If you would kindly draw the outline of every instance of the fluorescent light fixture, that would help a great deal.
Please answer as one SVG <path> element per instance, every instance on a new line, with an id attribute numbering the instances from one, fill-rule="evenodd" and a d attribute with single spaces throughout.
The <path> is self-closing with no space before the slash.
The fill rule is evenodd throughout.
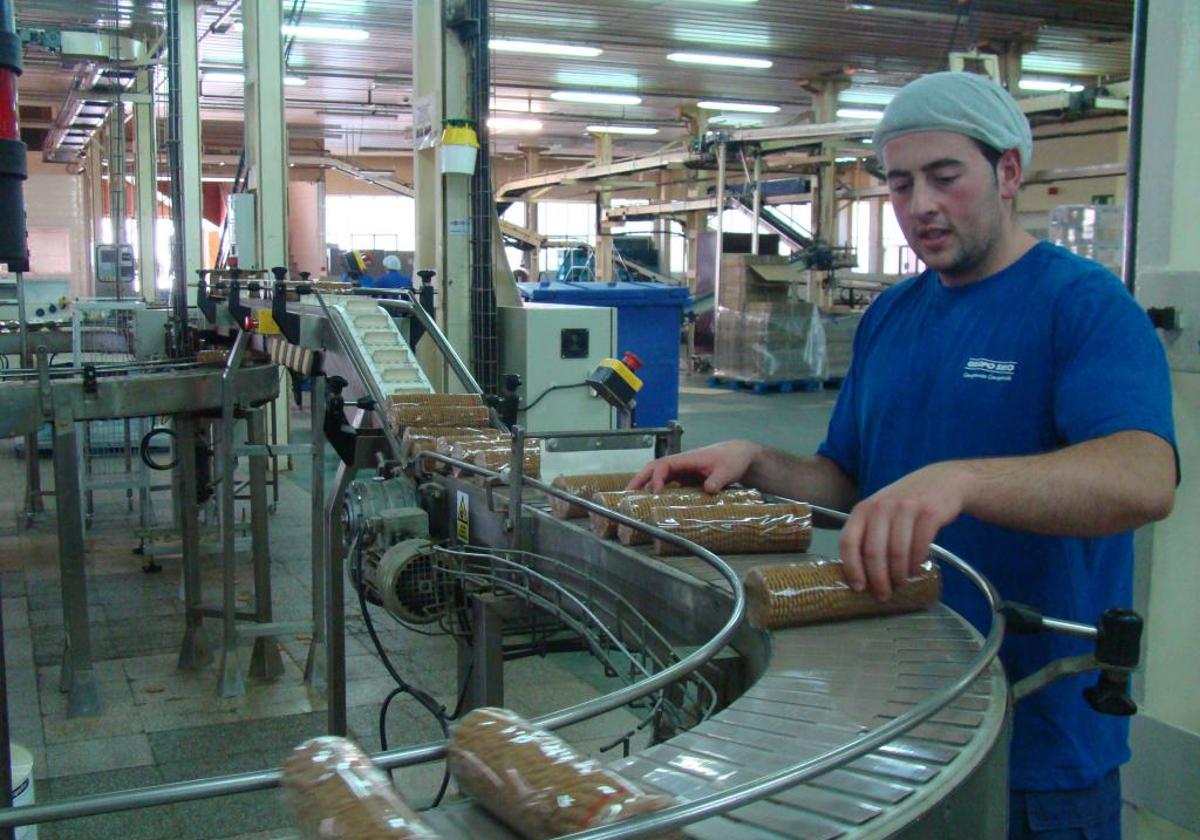
<path id="1" fill-rule="evenodd" d="M 748 113 L 774 114 L 781 110 L 780 106 L 763 104 L 720 101 L 701 101 L 696 104 L 700 109 Z"/>
<path id="2" fill-rule="evenodd" d="M 490 39 L 489 48 L 494 51 L 528 54 L 577 57 L 589 58 L 601 55 L 603 50 L 599 48 L 560 43 L 499 39 Z"/>
<path id="3" fill-rule="evenodd" d="M 641 104 L 641 97 L 630 94 L 607 93 L 580 91 L 556 91 L 551 94 L 551 98 L 557 101 L 596 104 L 633 105 Z"/>
<path id="4" fill-rule="evenodd" d="M 589 133 L 602 134 L 633 135 L 654 135 L 658 133 L 659 129 L 655 127 L 647 126 L 621 125 L 589 125 L 585 128 Z"/>
<path id="5" fill-rule="evenodd" d="M 850 87 L 838 93 L 838 101 L 854 104 L 886 106 L 894 97 L 897 91 L 892 88 Z"/>
<path id="6" fill-rule="evenodd" d="M 219 70 L 211 71 L 205 70 L 203 73 L 204 80 L 221 83 L 244 84 L 245 80 L 244 72 L 232 71 Z M 307 78 L 298 76 L 293 76 L 289 75 L 284 77 L 284 84 L 287 86 L 303 86 L 307 84 Z"/>
<path id="7" fill-rule="evenodd" d="M 881 119 L 883 115 L 883 111 L 867 109 L 853 108 L 841 108 L 836 111 L 837 118 L 841 119 L 864 120 L 877 120 Z"/>
<path id="8" fill-rule="evenodd" d="M 298 25 L 285 24 L 281 27 L 282 35 L 303 40 L 316 40 L 347 41 L 351 42 L 367 40 L 371 35 L 368 31 L 360 29 L 302 24 Z"/>
<path id="9" fill-rule="evenodd" d="M 541 131 L 543 127 L 542 122 L 534 119 L 511 117 L 490 117 L 487 123 L 489 128 L 496 131 L 509 131 L 521 133 L 533 133 Z"/>
<path id="10" fill-rule="evenodd" d="M 1021 78 L 1018 84 L 1021 90 L 1041 92 L 1079 92 L 1085 89 L 1083 85 L 1066 80 L 1060 79 L 1034 78 Z"/>
<path id="11" fill-rule="evenodd" d="M 724 66 L 759 69 L 766 69 L 773 66 L 773 62 L 766 59 L 717 54 L 681 52 L 667 54 L 667 60 L 679 63 L 698 64 L 713 66 Z"/>
<path id="12" fill-rule="evenodd" d="M 877 0 L 848 0 L 845 7 L 847 11 L 869 12 L 880 15 L 914 20 L 933 21 L 954 21 L 959 13 L 952 10 L 942 11 L 913 8 L 901 5 L 895 5 Z"/>

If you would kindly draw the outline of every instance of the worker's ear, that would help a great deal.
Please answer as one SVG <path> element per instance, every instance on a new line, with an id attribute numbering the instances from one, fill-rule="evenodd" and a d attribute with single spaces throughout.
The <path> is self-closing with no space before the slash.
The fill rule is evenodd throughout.
<path id="1" fill-rule="evenodd" d="M 996 175 L 999 192 L 1002 199 L 1009 200 L 1015 199 L 1019 192 L 1023 177 L 1023 170 L 1019 150 L 1011 149 L 1002 153 L 996 165 Z"/>

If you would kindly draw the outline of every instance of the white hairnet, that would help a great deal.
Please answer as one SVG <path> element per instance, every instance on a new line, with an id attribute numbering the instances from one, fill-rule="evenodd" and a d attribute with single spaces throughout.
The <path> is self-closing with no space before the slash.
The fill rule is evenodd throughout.
<path id="1" fill-rule="evenodd" d="M 894 138 L 911 133 L 930 131 L 948 131 L 966 135 L 1000 151 L 1019 150 L 1023 168 L 1028 168 L 1032 154 L 1032 137 L 1029 122 L 1012 96 L 1000 86 L 988 78 L 968 72 L 947 71 L 926 75 L 905 86 L 890 102 L 874 133 L 874 143 L 881 160 L 884 146 Z"/>
<path id="2" fill-rule="evenodd" d="M 401 262 L 398 256 L 394 255 L 386 255 L 382 261 L 382 265 L 387 269 L 395 271 L 401 271 Z"/>

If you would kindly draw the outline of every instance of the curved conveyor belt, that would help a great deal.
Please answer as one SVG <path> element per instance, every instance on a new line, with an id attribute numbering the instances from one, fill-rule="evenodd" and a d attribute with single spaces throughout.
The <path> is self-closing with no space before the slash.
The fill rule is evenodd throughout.
<path id="1" fill-rule="evenodd" d="M 1005 627 L 994 588 L 960 558 L 935 546 L 934 555 L 972 580 L 993 611 L 992 625 L 983 639 L 945 606 L 917 614 L 775 632 L 767 669 L 743 696 L 692 730 L 613 765 L 621 771 L 676 795 L 684 804 L 626 822 L 573 835 L 578 840 L 647 837 L 681 825 L 689 837 L 758 840 L 787 837 L 891 836 L 903 827 L 933 830 L 926 836 L 943 836 L 957 824 L 944 815 L 932 823 L 928 816 L 952 795 L 975 786 L 994 791 L 996 779 L 976 772 L 985 759 L 1004 773 L 1003 731 L 1008 693 L 996 659 Z M 687 550 L 688 555 L 669 565 L 656 558 L 646 563 L 665 574 L 686 574 L 725 591 L 729 617 L 709 639 L 676 664 L 612 693 L 537 718 L 534 723 L 551 730 L 600 715 L 664 688 L 714 658 L 742 628 L 745 606 L 739 571 L 716 555 L 681 538 L 607 510 L 528 477 L 528 486 L 609 516 Z M 279 771 L 267 770 L 0 811 L 0 826 L 71 818 L 271 788 L 279 785 Z M 450 806 L 428 815 L 451 836 L 510 838 L 511 833 L 470 806 Z M 388 769 L 433 761 L 445 753 L 444 741 L 375 754 L 376 764 Z M 441 456 L 426 454 L 488 479 L 502 480 L 501 474 Z M 986 814 L 966 813 L 962 825 L 980 826 Z M 844 513 L 814 507 L 815 512 L 843 520 Z"/>

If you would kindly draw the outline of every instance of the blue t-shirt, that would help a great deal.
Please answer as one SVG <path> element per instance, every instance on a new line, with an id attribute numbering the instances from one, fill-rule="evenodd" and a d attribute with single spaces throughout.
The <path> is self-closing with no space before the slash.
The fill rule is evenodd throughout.
<path id="1" fill-rule="evenodd" d="M 1037 454 L 1126 430 L 1146 430 L 1174 443 L 1170 382 L 1164 351 L 1147 317 L 1117 278 L 1101 266 L 1043 241 L 1002 272 L 959 288 L 944 287 L 935 271 L 927 271 L 883 293 L 865 313 L 855 338 L 852 366 L 840 392 L 821 453 L 834 461 L 857 483 L 862 499 L 925 465 L 948 460 Z M 1002 598 L 1033 605 L 1049 616 L 1095 624 L 1105 608 L 1132 606 L 1133 533 L 1090 539 L 1048 537 L 991 525 L 965 514 L 938 533 L 937 542 L 956 553 L 994 582 Z M 1091 674 L 1059 681 L 1022 701 L 1015 708 L 1010 785 L 1015 789 L 1067 789 L 1087 786 L 1128 759 L 1128 719 L 1097 714 L 1083 700 L 1082 689 L 1097 679 Z M 1052 660 L 1093 650 L 1093 643 L 1052 633 L 1007 637 L 1000 655 L 1010 680 L 1017 681 Z M 990 620 L 981 596 L 961 575 L 946 569 L 944 601 L 985 632 Z"/>
<path id="2" fill-rule="evenodd" d="M 413 284 L 411 278 L 399 271 L 393 270 L 389 270 L 374 281 L 373 287 L 381 289 L 411 289 Z"/>

